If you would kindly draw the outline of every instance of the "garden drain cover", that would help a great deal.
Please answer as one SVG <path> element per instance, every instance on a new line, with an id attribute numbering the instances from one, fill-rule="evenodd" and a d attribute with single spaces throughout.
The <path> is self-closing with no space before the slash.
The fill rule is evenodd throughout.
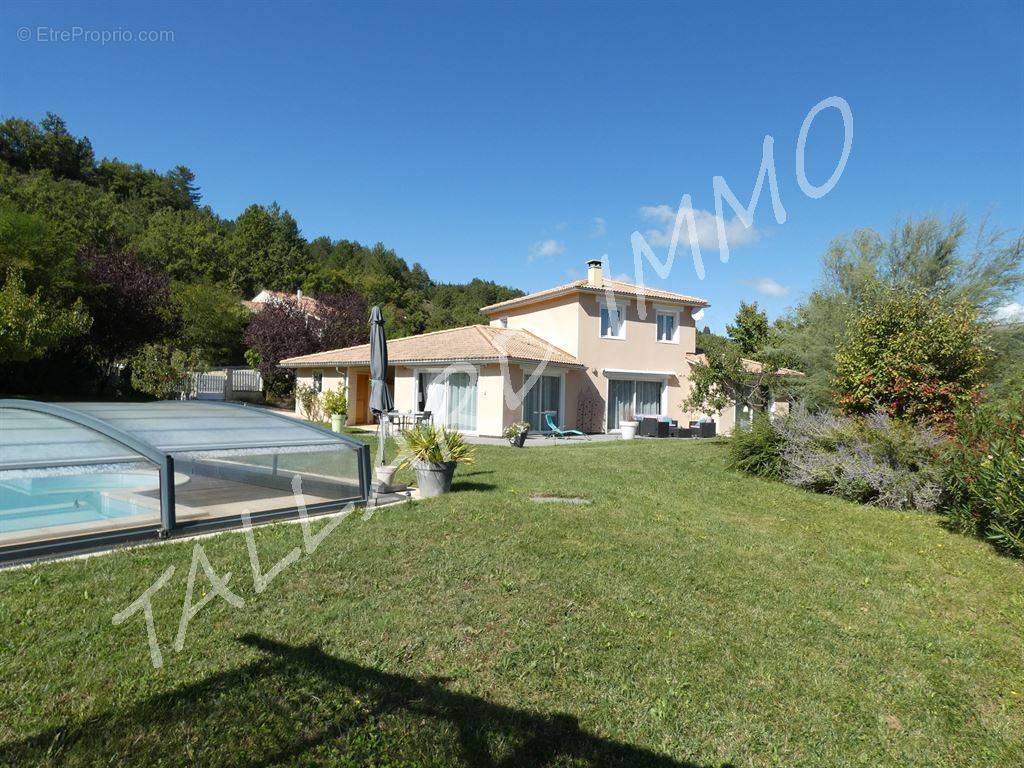
<path id="1" fill-rule="evenodd" d="M 532 502 L 537 503 L 556 503 L 576 505 L 589 505 L 591 500 L 579 497 L 565 497 L 547 496 L 536 495 L 529 497 Z"/>

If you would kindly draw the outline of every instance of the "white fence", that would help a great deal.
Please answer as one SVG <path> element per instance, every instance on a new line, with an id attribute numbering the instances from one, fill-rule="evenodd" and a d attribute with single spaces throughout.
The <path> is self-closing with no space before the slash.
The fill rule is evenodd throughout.
<path id="1" fill-rule="evenodd" d="M 225 367 L 207 371 L 191 373 L 181 383 L 179 387 L 183 399 L 216 400 L 253 399 L 262 394 L 263 384 L 262 376 L 258 370 L 241 367 Z"/>

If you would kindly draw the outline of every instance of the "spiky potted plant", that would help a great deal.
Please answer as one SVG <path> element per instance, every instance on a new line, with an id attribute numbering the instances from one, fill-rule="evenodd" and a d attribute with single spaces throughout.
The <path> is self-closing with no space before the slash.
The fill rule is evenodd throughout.
<path id="1" fill-rule="evenodd" d="M 399 458 L 398 467 L 411 466 L 415 472 L 421 497 L 433 497 L 449 491 L 457 464 L 472 464 L 475 460 L 475 450 L 465 442 L 463 435 L 457 431 L 428 424 L 420 424 L 402 434 L 402 452 Z"/>

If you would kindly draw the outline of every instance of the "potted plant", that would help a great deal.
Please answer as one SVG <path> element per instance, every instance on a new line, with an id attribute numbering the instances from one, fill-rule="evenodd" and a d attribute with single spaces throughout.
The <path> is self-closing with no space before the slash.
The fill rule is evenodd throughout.
<path id="1" fill-rule="evenodd" d="M 431 424 L 420 424 L 402 434 L 403 449 L 397 467 L 410 466 L 414 469 L 421 498 L 436 496 L 449 491 L 457 464 L 472 464 L 475 459 L 475 451 L 465 441 L 463 435 L 459 432 L 442 427 L 438 428 Z"/>
<path id="2" fill-rule="evenodd" d="M 622 439 L 627 440 L 634 439 L 638 425 L 638 423 L 635 419 L 635 414 L 632 406 L 626 406 L 622 412 L 619 423 Z"/>
<path id="3" fill-rule="evenodd" d="M 520 421 L 512 424 L 504 430 L 503 435 L 509 442 L 511 446 L 518 448 L 522 448 L 524 444 L 528 434 L 530 426 L 528 422 Z"/>
<path id="4" fill-rule="evenodd" d="M 343 425 L 344 418 L 347 412 L 347 404 L 345 392 L 341 389 L 329 390 L 323 394 L 323 408 L 326 415 L 330 417 L 333 432 L 341 432 Z"/>

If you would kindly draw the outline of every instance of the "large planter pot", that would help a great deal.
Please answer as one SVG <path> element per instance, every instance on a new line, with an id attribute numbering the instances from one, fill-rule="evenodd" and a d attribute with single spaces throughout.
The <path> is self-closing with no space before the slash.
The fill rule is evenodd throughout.
<path id="1" fill-rule="evenodd" d="M 333 414 L 331 417 L 331 426 L 333 431 L 340 433 L 343 427 L 343 422 L 344 416 L 341 414 Z"/>
<path id="2" fill-rule="evenodd" d="M 390 489 L 393 484 L 393 479 L 398 467 L 392 465 L 375 465 L 375 475 L 379 488 L 383 491 Z"/>
<path id="3" fill-rule="evenodd" d="M 622 439 L 627 440 L 635 439 L 636 432 L 638 425 L 638 421 L 620 421 L 620 427 Z"/>
<path id="4" fill-rule="evenodd" d="M 512 447 L 522 448 L 527 438 L 527 433 L 523 432 L 515 436 L 516 437 L 509 438 L 509 442 Z"/>
<path id="5" fill-rule="evenodd" d="M 412 464 L 416 475 L 420 496 L 425 498 L 437 496 L 450 490 L 454 473 L 457 466 L 456 462 L 425 462 L 417 461 Z"/>

